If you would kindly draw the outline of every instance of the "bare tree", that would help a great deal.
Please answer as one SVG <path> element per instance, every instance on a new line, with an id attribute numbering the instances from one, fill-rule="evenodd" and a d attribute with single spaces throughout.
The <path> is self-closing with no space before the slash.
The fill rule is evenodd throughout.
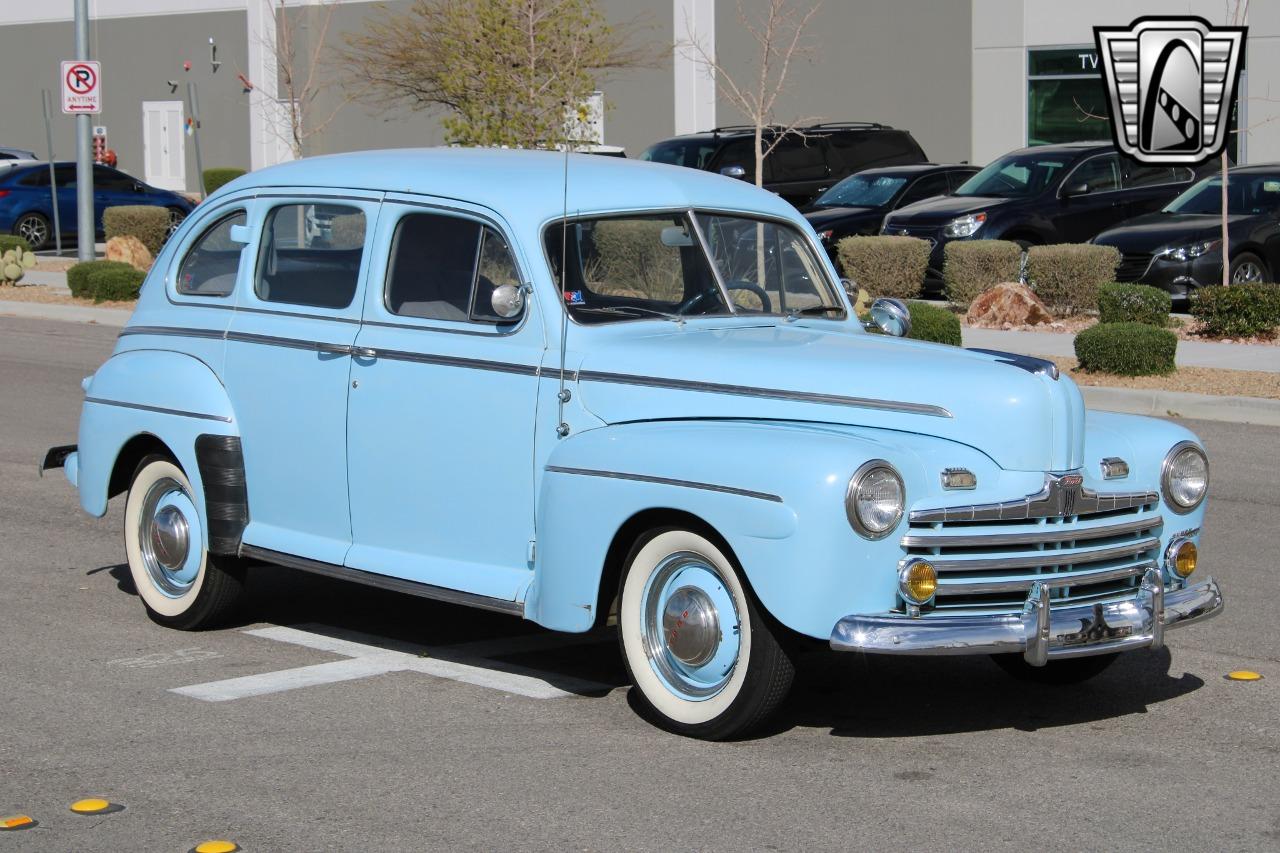
<path id="1" fill-rule="evenodd" d="M 755 183 L 762 187 L 764 160 L 787 135 L 800 133 L 796 128 L 817 119 L 813 117 L 798 118 L 786 124 L 775 123 L 774 113 L 778 98 L 787 90 L 789 73 L 794 62 L 812 58 L 816 51 L 815 45 L 805 35 L 805 30 L 821 6 L 821 0 L 805 8 L 792 0 L 769 0 L 766 8 L 755 18 L 748 15 L 740 0 L 736 3 L 738 20 L 756 43 L 755 63 L 751 71 L 737 78 L 730 74 L 723 63 L 705 47 L 686 20 L 685 38 L 680 46 L 691 50 L 699 61 L 712 70 L 718 93 L 754 125 Z M 775 125 L 778 130 L 765 145 L 764 129 Z"/>
<path id="2" fill-rule="evenodd" d="M 258 35 L 264 50 L 271 56 L 278 71 L 278 94 L 273 98 L 242 75 L 242 79 L 248 88 L 259 88 L 262 108 L 266 111 L 270 131 L 288 145 L 295 160 L 307 155 L 308 140 L 324 131 L 335 119 L 340 111 L 357 96 L 357 92 L 347 90 L 331 108 L 321 110 L 317 103 L 318 96 L 333 90 L 325 70 L 329 60 L 325 53 L 332 48 L 327 39 L 337 0 L 323 0 L 312 7 L 295 7 L 292 14 L 286 7 L 286 0 L 262 0 L 275 20 L 274 32 Z M 308 29 L 309 43 L 301 57 L 298 49 L 301 29 Z M 300 27 L 295 23 L 300 19 L 305 20 Z"/>

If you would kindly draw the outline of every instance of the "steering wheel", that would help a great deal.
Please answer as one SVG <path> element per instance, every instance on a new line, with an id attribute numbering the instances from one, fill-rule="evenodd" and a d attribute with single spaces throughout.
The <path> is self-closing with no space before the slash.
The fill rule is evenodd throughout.
<path id="1" fill-rule="evenodd" d="M 770 297 L 762 287 L 750 282 L 739 280 L 725 282 L 725 290 L 743 290 L 753 293 L 761 300 L 763 313 L 772 313 L 772 305 Z M 676 313 L 683 315 L 701 303 L 710 291 L 702 291 L 684 301 L 678 308 Z"/>

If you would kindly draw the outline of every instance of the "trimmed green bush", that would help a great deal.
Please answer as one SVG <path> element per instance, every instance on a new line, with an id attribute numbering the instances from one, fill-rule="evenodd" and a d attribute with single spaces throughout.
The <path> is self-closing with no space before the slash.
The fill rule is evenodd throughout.
<path id="1" fill-rule="evenodd" d="M 912 322 L 911 339 L 961 346 L 961 325 L 958 316 L 945 308 L 918 301 L 907 302 Z"/>
<path id="2" fill-rule="evenodd" d="M 1191 298 L 1190 312 L 1199 322 L 1199 332 L 1205 336 L 1221 338 L 1274 337 L 1280 324 L 1280 285 L 1263 283 L 1205 287 L 1196 290 Z"/>
<path id="3" fill-rule="evenodd" d="M 961 308 L 966 309 L 982 292 L 999 283 L 1020 281 L 1022 248 L 1015 242 L 992 240 L 975 240 L 971 241 L 954 241 L 946 244 L 944 251 L 944 281 L 947 298 Z"/>
<path id="4" fill-rule="evenodd" d="M 930 250 L 928 242 L 918 238 L 899 236 L 855 236 L 841 239 L 837 245 L 837 255 L 842 274 L 857 287 L 866 291 L 873 297 L 892 297 L 907 299 L 919 296 L 927 269 Z"/>
<path id="5" fill-rule="evenodd" d="M 1110 283 L 1100 286 L 1098 297 L 1100 323 L 1136 322 L 1163 328 L 1168 325 L 1172 303 L 1170 295 L 1165 291 L 1151 286 L 1131 284 Z"/>
<path id="6" fill-rule="evenodd" d="M 107 240 L 120 236 L 132 236 L 140 240 L 151 253 L 153 257 L 157 256 L 169 233 L 169 210 L 163 207 L 142 205 L 127 205 L 106 208 L 103 217 L 105 235 Z"/>
<path id="7" fill-rule="evenodd" d="M 14 235 L 0 235 L 0 254 L 12 250 L 19 250 L 23 253 L 31 252 L 32 249 L 29 243 L 22 237 Z"/>
<path id="8" fill-rule="evenodd" d="M 204 188 L 206 193 L 211 194 L 224 185 L 237 178 L 246 174 L 246 170 L 237 168 L 225 167 L 217 167 L 204 170 L 203 175 Z"/>
<path id="9" fill-rule="evenodd" d="M 1174 372 L 1177 337 L 1173 332 L 1142 323 L 1107 323 L 1096 325 L 1081 332 L 1075 337 L 1074 348 L 1081 370 L 1127 376 L 1154 375 L 1166 375 Z"/>
<path id="10" fill-rule="evenodd" d="M 1120 252 L 1113 247 L 1088 244 L 1062 244 L 1045 246 L 1031 246 L 1027 253 L 1027 283 L 1051 311 L 1058 316 L 1072 315 L 1094 307 L 1098 304 L 1099 288 L 1104 284 L 1114 282 L 1116 268 L 1120 260 Z"/>
<path id="11" fill-rule="evenodd" d="M 67 270 L 67 282 L 73 296 L 81 298 L 92 298 L 95 302 L 132 300 L 137 298 L 145 274 L 127 263 L 101 260 L 76 264 Z"/>

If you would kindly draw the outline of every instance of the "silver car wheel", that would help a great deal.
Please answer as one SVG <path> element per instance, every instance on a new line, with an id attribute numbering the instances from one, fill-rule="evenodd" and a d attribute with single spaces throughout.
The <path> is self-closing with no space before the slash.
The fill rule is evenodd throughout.
<path id="1" fill-rule="evenodd" d="M 1243 261 L 1234 271 L 1232 275 L 1232 283 L 1258 283 L 1263 281 L 1264 277 L 1261 268 L 1256 264 L 1251 261 Z"/>

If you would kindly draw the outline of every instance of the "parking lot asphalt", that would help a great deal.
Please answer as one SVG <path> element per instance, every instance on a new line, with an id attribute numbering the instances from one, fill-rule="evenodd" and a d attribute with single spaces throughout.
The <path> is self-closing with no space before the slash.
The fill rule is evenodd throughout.
<path id="1" fill-rule="evenodd" d="M 243 620 L 230 628 L 193 634 L 166 630 L 148 621 L 123 568 L 120 498 L 102 520 L 85 516 L 60 472 L 39 480 L 35 464 L 47 446 L 75 441 L 81 382 L 109 353 L 116 330 L 88 325 L 0 317 L 0 815 L 28 814 L 40 825 L 0 836 L 0 850 L 183 851 L 208 838 L 234 839 L 245 851 L 926 849 L 1045 850 L 1275 850 L 1280 848 L 1280 635 L 1274 542 L 1280 519 L 1280 495 L 1275 487 L 1280 429 L 1188 421 L 1209 447 L 1214 474 L 1201 556 L 1224 587 L 1228 610 L 1216 620 L 1169 633 L 1167 650 L 1129 653 L 1096 680 L 1075 688 L 1034 687 L 1012 681 L 986 658 L 878 659 L 814 651 L 802 659 L 798 687 L 770 729 L 747 741 L 715 744 L 682 739 L 654 729 L 634 714 L 614 638 L 557 636 L 515 619 L 267 568 L 254 572 Z M 87 796 L 103 797 L 126 808 L 97 818 L 74 815 L 67 806 Z M 1236 669 L 1257 670 L 1265 679 L 1247 684 L 1223 678 Z"/>

